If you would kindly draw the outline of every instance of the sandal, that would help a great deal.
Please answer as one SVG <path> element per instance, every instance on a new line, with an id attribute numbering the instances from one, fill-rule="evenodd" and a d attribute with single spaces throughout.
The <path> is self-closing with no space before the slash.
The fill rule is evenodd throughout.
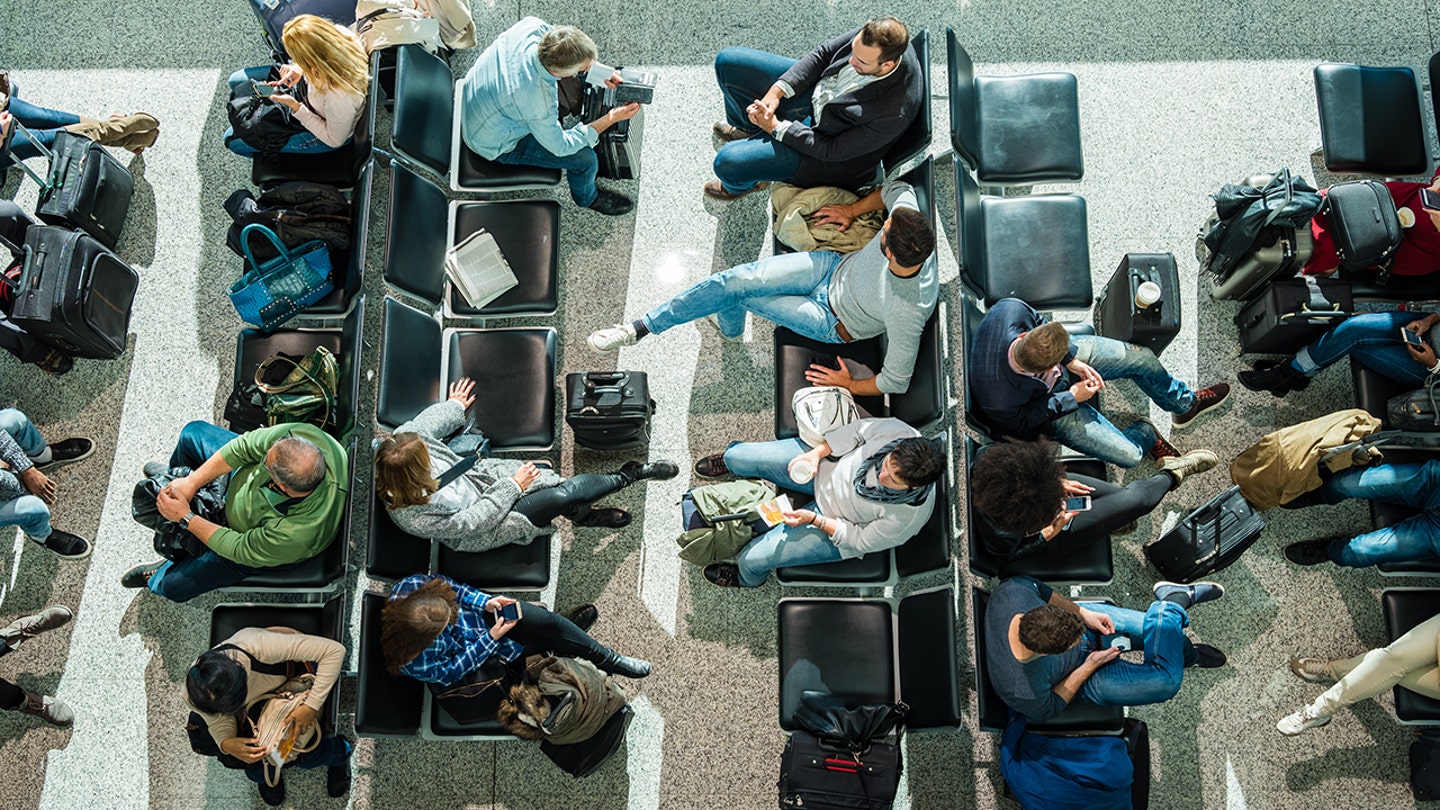
<path id="1" fill-rule="evenodd" d="M 715 478 L 728 475 L 729 471 L 725 463 L 723 454 L 713 454 L 697 460 L 694 465 L 694 470 L 697 475 L 707 478 Z"/>

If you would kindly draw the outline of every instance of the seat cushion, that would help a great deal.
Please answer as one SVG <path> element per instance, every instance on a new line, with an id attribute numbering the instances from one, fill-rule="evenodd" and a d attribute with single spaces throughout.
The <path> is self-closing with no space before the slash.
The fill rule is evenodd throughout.
<path id="1" fill-rule="evenodd" d="M 397 162 L 392 167 L 383 274 L 385 281 L 438 307 L 442 300 L 445 271 L 447 203 L 445 192 L 438 186 Z"/>
<path id="2" fill-rule="evenodd" d="M 981 259 L 977 268 L 972 269 L 988 306 L 1006 297 L 1019 298 L 1038 310 L 1085 309 L 1093 304 L 1086 208 L 1084 199 L 1074 194 L 1008 198 L 985 196 L 980 201 Z"/>
<path id="3" fill-rule="evenodd" d="M 298 590 L 315 590 L 322 589 L 339 578 L 343 570 L 347 539 L 338 535 L 323 553 L 292 568 L 282 570 L 276 569 L 264 569 L 247 577 L 227 590 L 243 590 L 250 588 Z"/>
<path id="4" fill-rule="evenodd" d="M 1056 72 L 1024 75 L 975 77 L 978 135 L 976 174 L 981 183 L 1007 185 L 1080 180 L 1084 173 L 1080 136 L 1076 79 L 1072 74 Z"/>
<path id="5" fill-rule="evenodd" d="M 1419 96 L 1413 71 L 1404 67 L 1368 67 L 1351 64 L 1325 63 L 1313 69 L 1324 157 L 1327 170 L 1336 173 L 1358 172 L 1392 176 L 1408 176 L 1427 173 L 1429 160 L 1425 142 L 1425 129 L 1420 115 Z"/>
<path id="6" fill-rule="evenodd" d="M 832 366 L 836 358 L 843 358 L 852 375 L 858 378 L 873 377 L 879 371 L 883 357 L 883 349 L 879 337 L 842 344 L 832 344 L 811 340 L 783 327 L 774 329 L 775 363 L 775 430 L 777 439 L 797 437 L 798 433 L 791 404 L 794 392 L 811 384 L 805 380 L 804 373 L 813 362 Z M 883 396 L 857 396 L 855 400 L 863 418 L 886 416 L 887 412 Z"/>
<path id="7" fill-rule="evenodd" d="M 912 708 L 905 722 L 908 728 L 958 728 L 965 707 L 960 688 L 960 678 L 956 650 L 957 641 L 955 593 L 951 587 L 909 596 L 901 601 L 898 610 L 898 649 L 901 683 L 900 698 Z"/>
<path id="8" fill-rule="evenodd" d="M 503 590 L 541 590 L 549 584 L 551 563 L 551 543 L 549 537 L 538 537 L 528 544 L 508 544 L 483 552 L 458 552 L 442 544 L 439 548 L 436 569 L 438 573 L 488 592 Z"/>
<path id="9" fill-rule="evenodd" d="M 252 383 L 256 371 L 262 362 L 277 353 L 283 353 L 294 356 L 305 356 L 322 345 L 340 358 L 342 354 L 341 332 L 337 330 L 283 330 L 268 334 L 258 330 L 248 328 L 240 331 L 237 337 L 234 384 L 238 385 Z M 263 425 L 231 423 L 230 430 L 239 433 L 247 432 Z M 284 368 L 289 369 L 288 364 L 280 363 Z"/>
<path id="10" fill-rule="evenodd" d="M 889 603 L 877 600 L 785 599 L 778 604 L 778 651 L 780 676 L 779 721 L 784 730 L 795 729 L 794 715 L 802 693 L 808 690 L 841 695 L 861 703 L 884 703 L 896 700 L 893 616 Z"/>
<path id="11" fill-rule="evenodd" d="M 455 80 L 450 67 L 445 61 L 414 44 L 399 45 L 396 63 L 394 106 L 392 120 L 392 144 L 397 150 L 442 176 L 449 173 L 451 155 L 451 136 L 454 120 Z"/>
<path id="12" fill-rule="evenodd" d="M 948 569 L 952 560 L 953 530 L 950 517 L 951 511 L 950 492 L 944 475 L 936 483 L 935 506 L 929 519 L 917 534 L 895 549 L 895 562 L 898 575 L 903 578 Z"/>
<path id="13" fill-rule="evenodd" d="M 1381 603 L 1387 634 L 1387 642 L 1392 642 L 1419 624 L 1440 613 L 1440 589 L 1386 589 L 1381 596 Z M 1420 695 L 1397 685 L 1394 690 L 1397 717 L 1404 723 L 1440 723 L 1440 701 Z"/>
<path id="14" fill-rule="evenodd" d="M 458 244 L 482 228 L 492 234 L 519 284 L 481 308 L 472 307 L 452 284 L 449 309 L 458 316 L 544 315 L 554 312 L 558 305 L 558 246 L 560 226 L 560 204 L 553 200 L 526 200 L 503 202 L 463 203 L 456 206 L 451 244 Z"/>
<path id="15" fill-rule="evenodd" d="M 1386 422 L 1386 407 L 1389 400 L 1412 389 L 1362 365 L 1352 356 L 1350 360 L 1355 406 Z"/>
<path id="16" fill-rule="evenodd" d="M 370 514 L 371 518 L 367 541 L 366 571 L 370 576 L 385 579 L 398 580 L 412 574 L 428 572 L 430 567 L 431 541 L 413 536 L 400 529 L 389 516 L 372 485 L 368 487 L 371 505 Z"/>
<path id="17" fill-rule="evenodd" d="M 307 181 L 328 184 L 344 189 L 350 188 L 356 180 L 356 154 L 352 143 L 348 143 L 332 151 L 316 154 L 280 154 L 272 156 L 255 155 L 252 165 L 252 183 L 263 189 L 289 181 Z"/>
<path id="18" fill-rule="evenodd" d="M 470 410 L 480 431 L 490 438 L 493 450 L 520 449 L 548 449 L 554 442 L 556 331 L 546 328 L 525 329 L 457 330 L 450 335 L 447 351 L 448 374 L 451 382 L 467 376 L 478 383 L 475 389 L 476 402 Z"/>
<path id="19" fill-rule="evenodd" d="M 382 646 L 382 630 L 381 611 L 386 601 L 385 594 L 365 593 L 362 597 L 362 611 L 358 657 L 354 728 L 359 736 L 410 736 L 419 732 L 423 705 L 423 684 L 406 676 L 392 676 L 386 669 Z"/>
<path id="20" fill-rule="evenodd" d="M 461 140 L 454 184 L 461 190 L 474 191 L 499 191 L 517 189 L 536 188 L 557 185 L 561 182 L 561 170 L 539 167 L 498 163 L 481 157 L 472 151 Z"/>
<path id="21" fill-rule="evenodd" d="M 376 420 L 382 425 L 394 429 L 440 399 L 440 385 L 442 340 L 439 324 L 432 316 L 388 298 L 384 305 L 385 314 L 381 340 Z"/>
<path id="22" fill-rule="evenodd" d="M 922 429 L 938 421 L 944 416 L 950 387 L 948 371 L 947 353 L 943 350 L 938 307 L 924 327 L 909 386 L 903 394 L 890 394 L 890 415 L 900 419 L 911 425 Z"/>
<path id="23" fill-rule="evenodd" d="M 501 700 L 507 696 L 505 690 L 495 688 L 487 689 L 479 696 L 472 699 L 481 703 L 482 707 L 474 710 L 486 714 L 489 719 L 466 725 L 460 724 L 433 696 L 438 692 L 443 692 L 445 688 L 434 684 L 428 684 L 431 695 L 431 733 L 440 737 L 460 737 L 477 735 L 494 736 L 509 736 L 509 734 L 494 716 Z"/>
<path id="24" fill-rule="evenodd" d="M 241 629 L 252 627 L 282 626 L 291 628 L 305 634 L 334 638 L 338 629 L 335 614 L 328 615 L 323 605 L 277 604 L 222 604 L 213 609 L 210 621 L 210 647 L 215 646 L 223 642 Z"/>
<path id="25" fill-rule="evenodd" d="M 884 550 L 837 562 L 810 565 L 781 567 L 775 571 L 781 584 L 804 583 L 821 583 L 837 585 L 857 585 L 883 584 L 890 580 L 892 568 L 890 550 Z"/>
<path id="26" fill-rule="evenodd" d="M 1384 285 L 1377 283 L 1377 274 L 1370 271 L 1348 272 L 1341 271 L 1340 277 L 1350 283 L 1352 298 L 1357 301 L 1394 302 L 1408 302 L 1420 300 L 1434 300 L 1440 297 L 1440 273 L 1432 273 L 1416 276 L 1406 276 L 1392 275 Z"/>

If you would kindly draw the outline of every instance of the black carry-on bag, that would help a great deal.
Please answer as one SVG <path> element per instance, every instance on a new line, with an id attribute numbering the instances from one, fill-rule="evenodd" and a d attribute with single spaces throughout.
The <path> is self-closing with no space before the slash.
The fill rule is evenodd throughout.
<path id="1" fill-rule="evenodd" d="M 1388 280 L 1392 258 L 1400 246 L 1403 235 L 1393 198 L 1385 184 L 1374 180 L 1363 180 L 1334 185 L 1328 190 L 1320 211 L 1334 240 L 1341 267 L 1347 271 L 1362 271 L 1378 266 L 1377 281 L 1382 284 Z"/>
<path id="2" fill-rule="evenodd" d="M 1256 541 L 1265 525 L 1264 520 L 1241 494 L 1239 486 L 1233 486 L 1190 514 L 1158 540 L 1144 547 L 1145 555 L 1166 579 L 1188 584 L 1229 566 Z"/>
<path id="3" fill-rule="evenodd" d="M 576 443 L 587 448 L 601 450 L 622 450 L 647 446 L 650 438 L 650 419 L 656 408 L 655 402 L 649 397 L 647 375 L 642 372 L 617 371 L 613 372 L 579 372 L 567 374 L 567 398 L 566 421 L 573 430 Z"/>
<path id="4" fill-rule="evenodd" d="M 14 301 L 10 319 L 16 326 L 75 357 L 111 360 L 125 351 L 132 305 L 139 281 L 136 271 L 87 234 L 56 226 L 31 226 L 22 249 L 4 240 L 3 245 L 23 257 L 21 277 L 12 291 Z"/>
<path id="5" fill-rule="evenodd" d="M 794 719 L 801 727 L 790 736 L 783 753 L 778 783 L 779 807 L 783 810 L 885 810 L 892 807 L 903 768 L 900 744 L 907 707 L 904 703 L 853 705 L 840 696 L 821 692 L 804 691 Z"/>
<path id="6" fill-rule="evenodd" d="M 619 122 L 602 132 L 595 148 L 598 159 L 598 175 L 603 178 L 626 180 L 640 178 L 640 157 L 645 111 L 643 107 L 632 119 Z M 614 90 L 585 83 L 581 117 L 585 122 L 595 121 L 617 105 Z"/>
<path id="7" fill-rule="evenodd" d="M 1096 304 L 1094 312 L 1095 329 L 1099 335 L 1148 347 L 1157 355 L 1178 335 L 1182 323 L 1180 294 L 1177 265 L 1173 254 L 1128 253 L 1123 257 Z M 1158 301 L 1142 308 L 1137 299 L 1138 288 L 1145 282 L 1154 282 L 1161 290 Z"/>
<path id="8" fill-rule="evenodd" d="M 1310 343 L 1353 314 L 1353 300 L 1349 282 L 1308 277 L 1275 281 L 1264 293 L 1241 309 L 1235 317 L 1243 353 L 1291 354 Z"/>
<path id="9" fill-rule="evenodd" d="M 118 242 L 132 201 L 134 181 L 132 174 L 103 147 L 88 138 L 65 131 L 56 133 L 52 150 L 42 146 L 31 137 L 31 141 L 50 161 L 49 175 L 43 179 L 22 161 L 15 161 L 40 187 L 36 213 L 41 220 L 52 225 L 63 225 L 84 230 L 111 250 Z M 17 129 L 30 133 L 16 120 Z"/>

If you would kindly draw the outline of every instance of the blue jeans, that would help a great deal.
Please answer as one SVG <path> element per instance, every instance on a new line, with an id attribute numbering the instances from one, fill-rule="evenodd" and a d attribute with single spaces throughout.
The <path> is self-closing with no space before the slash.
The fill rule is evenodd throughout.
<path id="1" fill-rule="evenodd" d="M 724 99 L 726 119 L 729 124 L 753 134 L 750 138 L 722 145 L 714 160 L 714 170 L 726 191 L 736 193 L 747 191 L 762 181 L 787 180 L 794 177 L 800 166 L 801 155 L 758 129 L 747 117 L 746 108 L 753 102 L 764 96 L 777 79 L 795 64 L 796 60 L 749 48 L 729 47 L 718 53 L 715 62 L 716 77 Z M 813 113 L 809 95 L 798 95 L 781 101 L 776 110 L 777 119 L 807 121 Z"/>
<path id="2" fill-rule="evenodd" d="M 23 412 L 12 408 L 0 410 L 0 429 L 8 433 L 28 456 L 35 457 L 44 452 L 47 444 L 38 430 Z"/>
<path id="3" fill-rule="evenodd" d="M 814 526 L 791 527 L 781 523 L 749 542 L 738 554 L 739 582 L 746 587 L 757 587 L 763 584 L 772 570 L 782 567 L 838 562 L 843 558 L 838 548 L 824 531 Z M 771 442 L 745 443 L 736 442 L 728 446 L 724 454 L 725 465 L 736 477 L 764 479 L 790 490 L 814 495 L 813 482 L 801 485 L 790 479 L 787 468 L 790 461 L 809 450 L 809 446 L 798 439 L 784 439 Z M 813 501 L 796 507 L 819 512 Z"/>
<path id="4" fill-rule="evenodd" d="M 316 154 L 334 151 L 335 147 L 330 146 L 308 131 L 294 134 L 280 152 L 290 154 Z M 236 70 L 227 80 L 232 93 L 253 81 L 270 81 L 272 74 L 273 66 L 266 65 Z M 231 139 L 234 134 L 233 127 L 227 127 L 224 134 L 224 141 L 228 149 L 239 156 L 252 157 L 261 153 L 240 139 Z"/>
<path id="5" fill-rule="evenodd" d="M 1440 461 L 1431 461 L 1424 464 L 1385 464 L 1372 467 L 1351 469 L 1335 475 L 1325 486 L 1330 494 L 1413 507 L 1421 513 L 1391 526 L 1363 534 L 1350 540 L 1332 542 L 1329 549 L 1331 560 L 1339 565 L 1360 568 L 1387 562 L 1415 561 L 1440 556 Z"/>
<path id="6" fill-rule="evenodd" d="M 314 750 L 300 754 L 292 761 L 286 764 L 282 772 L 292 769 L 309 769 L 342 765 L 349 757 L 352 751 L 351 745 L 343 738 L 332 736 L 322 738 Z M 258 763 L 244 768 L 245 775 L 254 783 L 264 784 L 264 769 L 262 764 Z"/>
<path id="7" fill-rule="evenodd" d="M 149 579 L 147 586 L 151 592 L 176 602 L 183 602 L 205 593 L 240 582 L 247 576 L 262 571 L 293 567 L 303 563 L 296 563 L 265 569 L 246 566 L 220 556 L 212 551 L 208 551 L 198 557 L 179 563 L 167 560 Z M 197 468 L 239 434 L 203 421 L 192 421 L 183 428 L 168 466 Z"/>
<path id="8" fill-rule="evenodd" d="M 38 497 L 29 494 L 7 501 L 0 501 L 0 526 L 19 526 L 30 539 L 42 542 L 51 535 L 50 512 L 46 504 Z M 14 408 L 0 410 L 0 428 L 10 435 L 28 456 L 37 456 L 46 449 L 46 441 L 24 413 Z"/>
<path id="9" fill-rule="evenodd" d="M 1107 381 L 1130 379 L 1158 406 L 1171 413 L 1183 413 L 1195 405 L 1195 395 L 1187 385 L 1170 374 L 1150 349 L 1104 337 L 1072 336 L 1077 349 L 1076 358 L 1094 368 Z M 1125 468 L 1135 467 L 1144 459 L 1157 438 L 1153 429 L 1147 423 L 1137 422 L 1122 431 L 1116 427 L 1089 403 L 1081 403 L 1077 410 L 1050 422 L 1046 430 L 1050 437 L 1078 451 Z M 1063 374 L 1055 390 L 1073 383 L 1073 375 Z"/>
<path id="10" fill-rule="evenodd" d="M 1296 353 L 1293 365 L 1308 376 L 1314 376 L 1322 369 L 1349 355 L 1354 357 L 1360 364 L 1398 383 L 1418 387 L 1423 384 L 1428 374 L 1426 367 L 1411 357 L 1399 333 L 1407 324 L 1425 317 L 1425 313 L 1397 312 L 1359 314 L 1342 322 L 1315 342 Z"/>
<path id="11" fill-rule="evenodd" d="M 0 154 L 0 169 L 14 164 L 11 157 L 22 160 L 38 157 L 42 154 L 37 144 L 48 149 L 52 147 L 55 135 L 66 126 L 80 123 L 79 116 L 69 113 L 41 107 L 12 96 L 8 110 L 15 119 L 29 130 L 29 137 L 17 127 L 11 139 L 8 154 Z"/>
<path id="12" fill-rule="evenodd" d="M 828 303 L 828 289 L 832 275 L 844 256 L 830 251 L 815 251 L 767 257 L 713 274 L 647 313 L 642 319 L 649 331 L 657 333 L 712 314 L 716 314 L 721 332 L 730 338 L 743 335 L 746 310 L 811 339 L 829 343 L 843 343 L 836 330 L 838 322 Z"/>
<path id="13" fill-rule="evenodd" d="M 1100 667 L 1082 686 L 1077 697 L 1089 703 L 1110 706 L 1144 705 L 1164 702 L 1174 696 L 1181 686 L 1184 668 L 1197 660 L 1194 647 L 1182 630 L 1190 623 L 1186 611 L 1174 602 L 1156 601 L 1143 613 L 1102 603 L 1085 603 L 1082 607 L 1108 615 L 1114 623 L 1116 634 L 1129 637 L 1133 649 L 1144 649 L 1144 657 L 1141 663 L 1117 659 Z M 1104 647 L 1109 639 L 1087 629 L 1082 637 L 1081 650 L 1084 655 Z"/>
<path id="14" fill-rule="evenodd" d="M 569 155 L 556 155 L 545 148 L 531 135 L 525 135 L 512 150 L 495 158 L 497 163 L 564 169 L 572 198 L 578 207 L 587 207 L 595 201 L 598 195 L 596 180 L 598 172 L 598 158 L 593 148 L 583 148 Z"/>

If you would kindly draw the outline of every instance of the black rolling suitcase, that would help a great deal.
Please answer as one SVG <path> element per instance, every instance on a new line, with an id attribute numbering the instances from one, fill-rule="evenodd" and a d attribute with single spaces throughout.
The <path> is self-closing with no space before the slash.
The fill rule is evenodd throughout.
<path id="1" fill-rule="evenodd" d="M 796 730 L 787 741 L 782 757 L 778 783 L 780 808 L 828 810 L 882 810 L 892 807 L 903 768 L 901 750 L 898 745 L 872 741 L 864 751 L 856 753 L 844 747 L 829 745 L 807 730 Z"/>
<path id="2" fill-rule="evenodd" d="M 1259 296 L 1241 309 L 1234 319 L 1238 330 L 1243 353 L 1290 354 L 1310 343 L 1354 313 L 1349 282 L 1311 277 L 1277 280 Z"/>
<path id="3" fill-rule="evenodd" d="M 625 180 L 638 179 L 640 175 L 640 157 L 645 111 L 643 107 L 633 118 L 608 127 L 600 136 L 595 148 L 599 164 L 598 173 L 600 177 Z M 614 101 L 614 90 L 585 84 L 582 119 L 587 122 L 596 120 L 617 105 Z"/>
<path id="4" fill-rule="evenodd" d="M 283 28 L 288 21 L 298 15 L 309 14 L 325 18 L 344 26 L 351 26 L 356 20 L 355 12 L 356 3 L 349 0 L 249 0 L 250 8 L 262 25 L 266 42 L 271 49 L 273 58 L 279 63 L 287 60 L 282 41 Z"/>
<path id="5" fill-rule="evenodd" d="M 14 301 L 10 319 L 16 326 L 77 358 L 112 359 L 125 351 L 132 304 L 138 285 L 138 273 L 87 234 L 57 226 L 33 226 L 28 229 L 24 246 L 19 251 L 24 260 L 17 288 L 12 291 Z"/>
<path id="6" fill-rule="evenodd" d="M 567 398 L 566 421 L 573 430 L 576 443 L 584 447 L 601 450 L 621 450 L 647 446 L 650 436 L 650 421 L 656 407 L 654 400 L 649 397 L 647 375 L 642 372 L 580 372 L 567 374 Z"/>
<path id="7" fill-rule="evenodd" d="M 1181 302 L 1177 266 L 1173 254 L 1128 253 L 1123 258 L 1097 301 L 1094 312 L 1095 330 L 1100 335 L 1148 347 L 1158 355 L 1177 335 L 1181 326 Z M 1137 288 L 1146 281 L 1156 283 L 1162 291 L 1156 304 L 1141 309 L 1136 302 Z"/>
<path id="8" fill-rule="evenodd" d="M 1265 525 L 1264 520 L 1241 494 L 1239 486 L 1233 486 L 1190 514 L 1158 540 L 1144 547 L 1145 555 L 1167 580 L 1189 583 L 1229 566 L 1257 540 Z"/>
<path id="9" fill-rule="evenodd" d="M 613 714 L 595 735 L 589 739 L 576 743 L 558 745 L 546 740 L 541 742 L 540 749 L 559 768 L 577 778 L 587 777 L 618 751 L 624 741 L 627 728 L 634 715 L 633 709 L 627 704 Z"/>
<path id="10" fill-rule="evenodd" d="M 46 223 L 82 229 L 112 250 L 118 242 L 132 200 L 134 181 L 130 171 L 97 143 L 80 135 L 63 131 L 56 133 L 51 150 L 35 144 L 49 158 L 50 166 L 47 178 L 43 179 L 32 171 L 23 161 L 15 161 L 41 187 L 36 213 Z"/>

